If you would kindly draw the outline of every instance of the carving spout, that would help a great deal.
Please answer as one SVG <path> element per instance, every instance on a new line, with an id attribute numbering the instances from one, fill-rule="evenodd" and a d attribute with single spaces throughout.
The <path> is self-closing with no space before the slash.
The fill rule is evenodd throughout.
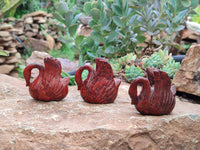
<path id="1" fill-rule="evenodd" d="M 94 70 L 90 65 L 85 65 L 81 67 L 77 70 L 77 71 L 75 75 L 75 80 L 78 86 L 78 90 L 80 90 L 82 86 L 82 81 L 83 83 L 82 78 L 82 73 L 84 70 L 88 70 L 88 72 L 89 72 L 87 77 L 86 80 L 88 80 L 89 79 L 91 75 L 91 71 L 95 71 Z"/>
<path id="2" fill-rule="evenodd" d="M 39 70 L 39 74 L 37 78 L 34 80 L 38 80 L 38 78 L 42 76 L 44 72 L 44 67 L 42 65 L 38 64 L 31 64 L 29 65 L 24 69 L 23 74 L 24 77 L 26 82 L 26 86 L 29 86 L 30 85 L 31 71 L 32 69 L 37 68 Z"/>
<path id="3" fill-rule="evenodd" d="M 139 100 L 144 100 L 142 101 L 148 100 L 148 99 L 150 96 L 151 90 L 149 81 L 145 78 L 141 77 L 136 78 L 135 80 L 133 80 L 129 89 L 129 94 L 131 98 L 132 102 L 131 100 L 131 104 L 137 105 L 137 104 Z M 138 97 L 137 91 L 138 93 L 137 88 L 137 87 L 140 83 L 142 86 L 142 90 L 139 95 Z"/>

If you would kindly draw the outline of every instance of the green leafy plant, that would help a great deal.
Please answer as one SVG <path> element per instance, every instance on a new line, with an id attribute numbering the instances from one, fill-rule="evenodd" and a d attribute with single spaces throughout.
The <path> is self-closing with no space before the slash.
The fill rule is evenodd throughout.
<path id="1" fill-rule="evenodd" d="M 19 8 L 18 6 L 14 15 L 16 18 L 20 18 L 24 15 L 30 13 L 40 10 L 42 10 L 41 5 L 41 1 L 39 0 L 23 0 L 23 1 L 19 6 Z"/>
<path id="2" fill-rule="evenodd" d="M 63 78 L 70 77 L 69 85 L 76 85 L 75 76 L 74 75 L 70 75 L 67 73 L 63 71 L 61 73 L 61 77 Z"/>
<path id="3" fill-rule="evenodd" d="M 66 44 L 70 44 L 70 48 L 75 52 L 78 52 L 79 54 L 79 66 L 81 66 L 86 58 L 87 54 L 88 50 L 89 52 L 88 46 L 89 48 L 93 47 L 89 44 L 93 44 L 93 40 L 90 39 L 92 38 L 83 38 L 85 37 L 81 35 L 77 35 L 77 29 L 79 24 L 77 23 L 78 19 L 81 14 L 76 14 L 75 16 L 76 6 L 74 6 L 71 8 L 69 8 L 68 4 L 65 2 L 61 2 L 56 5 L 56 10 L 53 14 L 54 16 L 60 23 L 56 25 L 55 26 L 63 32 L 64 32 L 59 38 L 62 43 Z"/>
<path id="4" fill-rule="evenodd" d="M 84 8 L 86 13 L 92 17 L 92 19 L 89 23 L 89 25 L 92 30 L 91 34 L 91 38 L 98 44 L 99 44 L 103 45 L 98 47 L 97 53 L 103 56 L 110 57 L 117 56 L 121 55 L 122 56 L 128 53 L 133 52 L 137 53 L 136 49 L 141 49 L 141 47 L 138 47 L 137 44 L 140 43 L 144 42 L 145 38 L 146 37 L 142 35 L 143 33 L 138 27 L 134 25 L 134 21 L 136 21 L 136 15 L 133 14 L 131 8 L 129 8 L 127 0 L 121 1 L 122 0 L 109 1 L 105 0 L 103 3 L 102 0 L 97 0 L 99 1 L 89 2 L 85 3 Z"/>
<path id="5" fill-rule="evenodd" d="M 16 9 L 23 1 L 24 0 L 1 0 L 0 5 L 0 17 L 4 16 L 8 14 L 9 14 L 10 17 L 14 16 Z"/>
<path id="6" fill-rule="evenodd" d="M 72 51 L 69 44 L 62 44 L 62 48 L 59 50 L 55 49 L 51 51 L 50 50 L 50 55 L 54 57 L 54 58 L 58 58 L 58 57 L 62 58 L 66 58 L 67 56 L 67 59 L 72 60 L 74 60 L 74 51 Z"/>
<path id="7" fill-rule="evenodd" d="M 24 68 L 25 70 L 26 65 L 24 63 L 20 63 L 22 64 L 19 64 L 17 68 L 18 76 L 20 78 L 24 78 L 23 73 Z"/>
<path id="8" fill-rule="evenodd" d="M 177 33 L 184 28 L 183 24 L 185 19 L 198 4 L 198 0 L 167 0 L 141 1 L 135 0 L 131 1 L 127 0 L 98 0 L 96 1 L 84 2 L 84 10 L 86 14 L 92 17 L 89 25 L 92 30 L 90 36 L 86 37 L 76 34 L 76 30 L 78 25 L 77 20 L 80 15 L 81 14 L 75 15 L 75 7 L 71 8 L 63 2 L 59 3 L 54 15 L 61 24 L 59 28 L 66 33 L 61 39 L 61 42 L 70 43 L 72 51 L 79 52 L 79 65 L 81 65 L 85 60 L 103 56 L 110 58 L 117 57 L 121 57 L 129 53 L 133 53 L 139 56 L 141 50 L 145 51 L 148 49 L 156 50 L 160 48 L 165 49 L 169 51 L 172 47 L 181 48 L 179 44 L 174 41 L 175 37 L 179 34 Z M 142 46 L 139 44 L 146 42 L 147 46 Z M 146 34 L 151 38 L 146 39 Z M 163 32 L 166 36 L 160 36 Z"/>
<path id="9" fill-rule="evenodd" d="M 61 77 L 63 78 L 70 77 L 70 80 L 69 85 L 76 85 L 75 76 L 76 75 L 70 75 L 67 73 L 63 71 L 61 73 Z M 85 69 L 82 73 L 82 80 L 85 80 L 86 79 L 88 75 L 88 71 L 86 70 Z"/>
<path id="10" fill-rule="evenodd" d="M 129 66 L 127 65 L 125 69 L 125 77 L 128 81 L 129 82 L 130 82 L 136 78 L 140 76 L 144 76 L 144 74 L 142 70 L 139 66 L 135 67 L 135 65 Z"/>
<path id="11" fill-rule="evenodd" d="M 135 4 L 137 4 L 140 9 L 141 10 L 135 10 L 138 15 L 137 21 L 138 19 L 140 26 L 141 24 L 141 30 L 146 32 L 150 37 L 150 40 L 148 41 L 148 45 L 147 47 L 152 49 L 161 46 L 165 49 L 169 50 L 172 47 L 181 48 L 179 44 L 174 41 L 176 36 L 177 36 L 179 31 L 185 28 L 183 24 L 187 16 L 191 13 L 194 8 L 198 6 L 198 0 L 156 0 L 152 1 L 147 1 L 143 3 L 142 3 L 135 1 L 134 5 Z M 165 36 L 159 36 L 161 35 L 163 31 L 167 35 Z"/>
<path id="12" fill-rule="evenodd" d="M 192 21 L 193 21 L 200 24 L 200 4 L 195 10 L 194 8 L 195 14 L 192 14 L 191 17 Z"/>

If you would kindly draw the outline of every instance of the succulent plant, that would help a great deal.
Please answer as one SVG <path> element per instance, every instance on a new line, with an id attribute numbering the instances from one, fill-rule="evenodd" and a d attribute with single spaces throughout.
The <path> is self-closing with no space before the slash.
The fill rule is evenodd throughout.
<path id="1" fill-rule="evenodd" d="M 179 62 L 174 62 L 176 61 L 172 60 L 170 61 L 161 68 L 161 70 L 166 72 L 169 76 L 171 78 L 173 78 L 177 70 L 179 70 L 181 65 Z"/>
<path id="2" fill-rule="evenodd" d="M 149 58 L 146 58 L 142 59 L 143 63 L 143 68 L 149 67 L 160 68 L 167 63 L 173 59 L 170 53 L 169 55 L 167 50 L 159 50 L 158 52 L 154 52 Z"/>
<path id="3" fill-rule="evenodd" d="M 125 77 L 128 81 L 129 82 L 130 82 L 136 78 L 140 76 L 144 76 L 144 74 L 142 70 L 139 66 L 135 67 L 134 65 L 130 66 L 126 65 L 125 72 Z"/>
<path id="4" fill-rule="evenodd" d="M 156 52 L 149 57 L 150 58 L 145 58 L 141 61 L 143 61 L 143 68 L 150 67 L 152 67 L 160 69 L 166 72 L 167 72 L 170 77 L 170 78 L 174 78 L 173 77 L 176 71 L 180 68 L 180 64 L 179 62 L 175 62 L 175 61 L 172 57 L 170 53 L 169 55 L 167 50 L 162 51 L 164 50 L 158 50 L 160 51 Z"/>
<path id="5" fill-rule="evenodd" d="M 115 71 L 119 71 L 123 69 L 123 67 L 124 69 L 126 65 L 129 64 L 133 63 L 136 59 L 136 55 L 134 55 L 130 53 L 131 54 L 128 54 L 120 58 L 115 59 L 111 59 L 109 62 L 111 65 L 113 70 Z"/>

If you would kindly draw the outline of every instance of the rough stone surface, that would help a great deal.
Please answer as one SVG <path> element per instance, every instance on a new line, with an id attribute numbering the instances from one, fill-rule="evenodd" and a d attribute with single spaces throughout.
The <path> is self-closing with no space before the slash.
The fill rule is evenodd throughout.
<path id="1" fill-rule="evenodd" d="M 11 36 L 9 32 L 7 31 L 0 31 L 0 37 L 7 37 Z"/>
<path id="2" fill-rule="evenodd" d="M 47 15 L 48 14 L 44 11 L 38 11 L 28 14 L 22 16 L 22 19 L 24 19 L 28 17 L 37 16 L 43 16 L 43 17 Z"/>
<path id="3" fill-rule="evenodd" d="M 9 74 L 15 67 L 15 65 L 14 65 L 2 64 L 4 65 L 0 65 L 0 73 L 5 74 Z"/>
<path id="4" fill-rule="evenodd" d="M 13 71 L 17 68 L 17 65 L 15 65 L 18 61 L 19 63 L 19 58 L 15 56 L 17 55 L 16 45 L 16 42 L 14 37 L 12 37 L 12 34 L 13 32 L 16 33 L 15 30 L 11 24 L 7 23 L 3 22 L 5 23 L 0 24 L 0 49 L 8 54 L 8 56 L 0 58 L 0 73 L 10 74 Z"/>
<path id="5" fill-rule="evenodd" d="M 0 37 L 0 42 L 6 42 L 11 40 L 14 39 L 10 36 L 11 37 L 1 38 Z"/>
<path id="6" fill-rule="evenodd" d="M 33 20 L 38 21 L 38 23 L 45 23 L 46 22 L 46 18 L 42 17 L 36 17 L 38 16 L 34 17 L 33 16 Z"/>
<path id="7" fill-rule="evenodd" d="M 198 32 L 193 31 L 188 29 L 184 29 L 182 37 L 183 40 L 193 40 L 198 42 L 199 44 L 200 42 L 200 33 Z"/>
<path id="8" fill-rule="evenodd" d="M 13 26 L 9 24 L 1 24 L 0 26 L 0 30 L 5 30 L 14 28 L 13 27 Z"/>
<path id="9" fill-rule="evenodd" d="M 32 37 L 37 35 L 38 34 L 33 32 L 33 31 L 29 31 L 25 33 L 25 36 L 29 38 L 28 40 L 24 40 L 26 41 L 24 42 L 26 46 L 29 45 L 29 47 L 34 49 L 35 51 L 36 49 L 37 48 L 41 48 L 38 50 L 42 49 L 40 50 L 43 51 L 47 49 L 48 49 L 46 42 L 46 41 L 42 42 L 44 41 L 40 42 L 42 41 L 37 39 L 31 38 Z M 37 41 L 39 45 L 33 45 L 36 44 L 37 43 Z M 43 43 L 45 42 L 45 44 Z"/>
<path id="10" fill-rule="evenodd" d="M 27 17 L 26 19 L 25 17 L 24 23 L 32 24 L 33 22 L 33 18 L 31 17 Z"/>
<path id="11" fill-rule="evenodd" d="M 89 24 L 89 21 L 93 20 L 92 19 L 92 17 L 88 16 L 80 16 L 79 19 L 80 22 L 85 26 Z"/>
<path id="12" fill-rule="evenodd" d="M 53 18 L 52 14 L 47 14 L 46 12 L 42 11 L 37 11 L 32 13 L 24 15 L 21 19 L 14 20 L 14 21 L 6 19 L 3 19 L 3 21 L 0 25 L 0 45 L 7 47 L 12 45 L 5 41 L 10 41 L 11 35 L 13 36 L 13 42 L 17 43 L 12 47 L 16 48 L 18 52 L 22 53 L 26 53 L 23 46 L 16 39 L 15 41 L 15 37 L 19 37 L 22 43 L 23 43 L 27 46 L 26 47 L 34 50 L 41 51 L 51 50 L 55 48 L 61 48 L 60 45 L 62 45 L 60 40 L 59 39 L 59 34 L 58 29 L 52 24 L 57 24 L 57 23 Z M 7 48 L 4 49 L 7 50 Z"/>
<path id="13" fill-rule="evenodd" d="M 200 116 L 200 105 L 190 103 L 182 102 L 177 98 L 175 108 L 171 114 L 166 116 L 143 116 L 138 113 L 133 105 L 130 104 L 131 99 L 127 96 L 129 84 L 123 82 L 119 88 L 119 95 L 113 104 L 90 104 L 83 101 L 76 86 L 72 87 L 69 87 L 69 94 L 63 101 L 57 102 L 42 102 L 33 100 L 29 95 L 24 80 L 14 78 L 4 75 L 0 75 L 1 84 L 0 85 L 0 120 L 0 145 L 1 149 L 30 150 L 62 149 L 79 150 L 153 150 L 170 150 L 174 149 L 179 150 L 188 150 L 192 149 L 196 150 L 200 149 Z"/>
<path id="14" fill-rule="evenodd" d="M 14 29 L 10 29 L 9 32 L 13 32 L 19 36 L 23 34 L 23 29 L 18 28 L 20 29 L 12 28 Z"/>
<path id="15" fill-rule="evenodd" d="M 6 57 L 0 57 L 0 64 L 4 63 L 6 59 Z"/>
<path id="16" fill-rule="evenodd" d="M 200 33 L 200 24 L 195 22 L 187 21 L 186 24 L 187 28 L 193 31 L 198 32 Z"/>
<path id="17" fill-rule="evenodd" d="M 19 63 L 19 58 L 15 56 L 11 56 L 13 57 L 9 57 L 6 62 L 8 64 L 12 64 Z M 18 52 L 18 54 L 19 54 L 19 53 Z"/>
<path id="18" fill-rule="evenodd" d="M 49 45 L 47 41 L 37 39 L 33 38 L 28 38 L 24 43 L 27 48 L 30 49 L 37 51 L 44 51 L 49 50 Z M 37 34 L 35 33 L 31 32 L 34 34 Z M 28 31 L 26 34 L 29 33 Z"/>
<path id="19" fill-rule="evenodd" d="M 43 64 L 43 62 L 44 58 L 49 57 L 50 57 L 50 54 L 49 54 L 45 52 L 33 51 L 31 56 L 26 60 L 27 65 L 33 63 L 38 63 Z"/>
<path id="20" fill-rule="evenodd" d="M 85 26 L 81 24 L 81 26 L 80 24 L 77 31 L 78 33 L 76 34 L 80 35 L 84 35 L 86 37 L 90 35 L 91 31 L 91 30 L 89 26 Z"/>
<path id="21" fill-rule="evenodd" d="M 190 48 L 187 53 L 186 56 L 182 62 L 181 67 L 176 73 L 173 79 L 173 84 L 175 84 L 177 89 L 177 91 L 179 91 L 195 95 L 200 96 L 200 45 L 198 44 L 199 45 L 195 45 Z"/>
<path id="22" fill-rule="evenodd" d="M 50 50 L 54 49 L 55 45 L 55 41 L 53 37 L 51 35 L 47 34 L 46 35 L 46 39 L 48 42 L 49 48 Z"/>

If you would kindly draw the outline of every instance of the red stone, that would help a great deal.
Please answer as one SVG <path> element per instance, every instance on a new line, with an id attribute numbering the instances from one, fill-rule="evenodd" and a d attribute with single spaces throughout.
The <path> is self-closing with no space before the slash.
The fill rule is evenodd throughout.
<path id="1" fill-rule="evenodd" d="M 61 76 L 61 65 L 59 61 L 58 60 L 51 57 L 48 57 L 44 59 L 44 62 L 45 66 L 38 64 L 34 63 L 29 65 L 24 69 L 23 74 L 26 81 L 26 86 L 29 86 L 29 90 L 30 94 L 33 98 L 37 100 L 48 101 L 57 101 L 61 100 L 67 95 L 68 91 L 68 84 L 70 79 L 69 77 L 62 79 Z M 31 71 L 32 69 L 36 68 L 39 70 L 39 74 L 35 80 L 31 82 L 30 83 Z"/>
<path id="2" fill-rule="evenodd" d="M 129 94 L 132 100 L 132 104 L 134 104 L 136 108 L 141 114 L 146 115 L 166 115 L 171 113 L 175 105 L 176 86 L 171 86 L 171 82 L 170 78 L 166 72 L 153 68 L 147 68 L 147 71 L 148 79 L 141 77 L 139 77 L 132 81 L 131 85 L 129 89 Z M 142 85 L 142 89 L 139 95 L 137 95 L 137 87 L 138 85 Z"/>
<path id="3" fill-rule="evenodd" d="M 80 90 L 81 95 L 84 100 L 89 103 L 102 104 L 109 103 L 113 103 L 115 99 L 117 96 L 119 86 L 121 82 L 121 80 L 119 79 L 114 79 L 113 75 L 113 71 L 112 68 L 106 59 L 102 58 L 96 58 L 96 71 L 89 65 L 85 65 L 79 68 L 76 73 L 75 78 L 76 82 L 78 86 L 78 90 Z M 83 82 L 82 79 L 82 73 L 84 70 L 88 70 L 89 73 L 87 77 Z"/>

